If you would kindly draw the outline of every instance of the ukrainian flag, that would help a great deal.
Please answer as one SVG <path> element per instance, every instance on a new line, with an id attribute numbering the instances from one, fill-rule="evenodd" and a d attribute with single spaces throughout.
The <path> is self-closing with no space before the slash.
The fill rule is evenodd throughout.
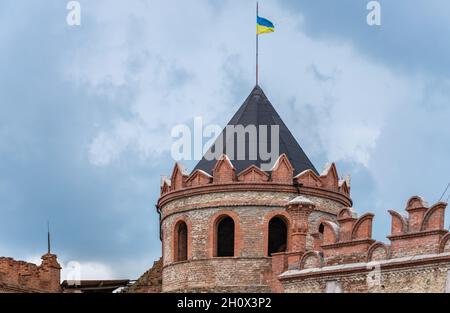
<path id="1" fill-rule="evenodd" d="M 273 23 L 266 19 L 261 17 L 257 16 L 257 35 L 258 35 L 266 33 L 271 33 L 275 31 L 275 27 L 274 27 Z"/>

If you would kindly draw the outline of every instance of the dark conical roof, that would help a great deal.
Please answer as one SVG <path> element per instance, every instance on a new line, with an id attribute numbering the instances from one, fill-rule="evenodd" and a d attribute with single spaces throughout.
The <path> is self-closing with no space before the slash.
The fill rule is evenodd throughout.
<path id="1" fill-rule="evenodd" d="M 259 125 L 267 125 L 269 135 L 267 145 L 269 152 L 271 147 L 270 126 L 275 125 L 279 125 L 279 155 L 286 154 L 294 169 L 294 175 L 309 169 L 317 173 L 316 169 L 278 114 L 260 87 L 256 86 L 243 104 L 228 124 L 233 126 L 240 125 L 244 126 L 253 125 L 257 126 L 258 138 L 259 138 Z M 223 145 L 223 154 L 227 154 L 230 158 L 235 168 L 237 174 L 255 164 L 260 169 L 262 164 L 268 163 L 260 159 L 259 152 L 256 160 L 249 160 L 249 153 L 247 148 L 245 152 L 245 160 L 237 160 L 237 151 L 235 142 L 234 156 L 228 154 L 226 150 L 226 144 Z M 208 160 L 204 157 L 197 165 L 194 171 L 199 169 L 211 174 L 217 160 Z M 224 138 L 226 138 L 226 128 L 222 133 Z M 272 162 L 273 163 L 278 159 L 278 155 Z M 259 150 L 259 140 L 258 141 L 258 152 Z M 246 142 L 248 146 L 248 138 Z"/>

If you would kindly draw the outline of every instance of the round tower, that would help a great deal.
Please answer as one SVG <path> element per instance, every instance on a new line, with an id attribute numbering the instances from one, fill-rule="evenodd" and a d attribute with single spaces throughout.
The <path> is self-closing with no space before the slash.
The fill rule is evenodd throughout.
<path id="1" fill-rule="evenodd" d="M 170 178 L 163 181 L 157 207 L 160 217 L 163 258 L 163 292 L 265 292 L 278 291 L 276 276 L 280 270 L 298 263 L 303 253 L 321 245 L 323 228 L 320 223 L 327 220 L 334 221 L 341 208 L 352 206 L 349 181 L 339 179 L 334 163 L 328 166 L 320 175 L 277 113 L 261 89 L 257 86 L 227 126 L 242 126 L 245 130 L 251 124 L 257 132 L 258 152 L 261 144 L 268 148 L 275 142 L 279 153 L 269 169 L 260 155 L 253 157 L 247 148 L 243 157 L 238 155 L 238 144 L 231 149 L 224 143 L 221 156 L 211 161 L 205 157 L 191 173 L 185 173 L 181 165 L 176 164 Z M 263 143 L 260 130 L 278 126 L 279 132 L 277 138 L 273 134 Z M 272 264 L 273 255 L 283 255 L 284 264 Z M 223 140 L 231 129 L 227 127 L 218 140 Z"/>

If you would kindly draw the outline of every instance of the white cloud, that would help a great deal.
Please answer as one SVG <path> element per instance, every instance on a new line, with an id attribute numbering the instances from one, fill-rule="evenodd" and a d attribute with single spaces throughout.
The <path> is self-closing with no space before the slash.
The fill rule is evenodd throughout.
<path id="1" fill-rule="evenodd" d="M 120 145 L 120 143 L 116 141 L 108 134 L 104 132 L 99 133 L 90 146 L 89 155 L 90 162 L 95 165 L 105 165 L 109 164 L 112 160 L 116 158 L 123 149 Z"/>
<path id="2" fill-rule="evenodd" d="M 223 115 L 231 116 L 232 93 L 227 84 L 228 75 L 238 76 L 250 86 L 253 79 L 254 45 L 253 4 L 231 2 L 224 3 L 219 14 L 202 1 L 188 3 L 165 1 L 153 1 L 150 9 L 144 2 L 136 1 L 129 3 L 115 2 L 104 9 L 105 2 L 100 1 L 89 5 L 90 17 L 96 25 L 88 42 L 75 53 L 75 60 L 67 70 L 68 76 L 100 93 L 114 94 L 115 89 L 125 87 L 132 90 L 133 96 L 129 103 L 132 117 L 116 122 L 112 128 L 101 130 L 93 140 L 89 152 L 92 165 L 107 165 L 127 150 L 134 151 L 143 158 L 152 158 L 171 148 L 170 130 L 174 125 L 191 120 L 195 116 L 202 115 L 206 121 L 221 119 Z M 261 75 L 262 83 L 289 125 L 293 125 L 296 113 L 302 114 L 308 104 L 317 120 L 316 130 L 304 130 L 301 125 L 295 125 L 293 131 L 311 139 L 306 140 L 309 150 L 317 151 L 319 145 L 324 150 L 327 158 L 334 161 L 345 160 L 359 162 L 367 167 L 386 120 L 393 111 L 410 100 L 409 89 L 410 81 L 377 64 L 373 64 L 355 51 L 350 45 L 310 39 L 298 31 L 298 16 L 291 16 L 271 1 L 264 8 L 278 24 L 276 34 L 261 37 Z M 282 105 L 295 98 L 295 112 L 287 111 Z M 223 70 L 231 67 L 232 72 Z M 233 63 L 229 65 L 231 55 Z"/>
<path id="3" fill-rule="evenodd" d="M 26 258 L 26 260 L 24 261 L 38 265 L 40 265 L 42 261 L 41 258 L 41 256 L 37 255 L 33 255 Z"/>
<path id="4" fill-rule="evenodd" d="M 127 121 L 123 120 L 119 120 L 114 125 L 113 129 L 110 132 L 102 131 L 97 135 L 91 144 L 89 150 L 89 159 L 92 164 L 100 166 L 108 165 L 111 162 L 115 160 L 128 148 L 135 150 L 144 158 L 150 157 L 150 155 L 156 156 L 160 149 L 168 144 L 167 142 L 163 142 L 161 138 L 153 135 L 153 133 L 150 128 L 146 127 L 140 121 L 136 120 Z"/>
<path id="5" fill-rule="evenodd" d="M 108 265 L 102 263 L 96 262 L 86 262 L 70 261 L 66 264 L 61 264 L 62 268 L 61 275 L 61 281 L 68 280 L 109 280 L 114 279 L 117 277 L 115 273 L 112 268 Z"/>
<path id="6" fill-rule="evenodd" d="M 106 280 L 117 279 L 118 275 L 112 268 L 110 265 L 101 262 L 93 261 L 79 261 L 73 260 L 64 262 L 64 257 L 59 256 L 58 261 L 62 267 L 61 274 L 61 281 L 68 280 Z M 34 255 L 27 258 L 26 257 L 26 261 L 38 265 L 42 263 L 41 255 Z"/>
<path id="7" fill-rule="evenodd" d="M 202 116 L 205 122 L 226 123 L 237 108 L 236 98 L 243 98 L 242 89 L 251 89 L 254 79 L 254 4 L 246 2 L 222 2 L 220 11 L 213 11 L 211 5 L 204 1 L 189 2 L 153 1 L 151 8 L 139 1 L 132 4 L 114 2 L 105 13 L 98 1 L 90 10 L 95 26 L 88 42 L 76 52 L 77 57 L 67 71 L 69 77 L 99 93 L 114 96 L 116 89 L 127 88 L 131 92 L 129 116 L 115 122 L 112 127 L 101 129 L 92 141 L 89 152 L 91 163 L 95 165 L 107 165 L 120 158 L 124 152 L 130 151 L 145 159 L 158 158 L 162 152 L 169 151 L 172 140 L 170 136 L 171 128 L 179 123 L 190 123 L 195 116 Z M 407 120 L 404 115 L 427 102 L 439 117 L 449 95 L 443 91 L 446 83 L 429 77 L 405 74 L 367 57 L 346 41 L 309 37 L 301 30 L 303 18 L 288 12 L 273 1 L 266 1 L 262 13 L 276 23 L 277 32 L 260 38 L 260 82 L 278 111 L 308 154 L 314 159 L 318 156 L 325 157 L 328 161 L 358 163 L 367 168 L 383 194 L 382 199 L 392 198 L 383 187 L 387 180 L 400 183 L 405 194 L 414 192 L 417 183 L 401 183 L 405 172 L 388 171 L 385 165 L 393 166 L 391 161 L 405 156 L 395 146 L 409 149 L 399 141 L 409 142 L 408 133 L 394 130 L 404 128 L 405 123 L 420 123 L 421 117 L 413 113 Z M 386 210 L 387 201 L 381 201 L 373 206 Z M 415 164 L 422 161 L 414 155 L 407 164 Z M 410 196 L 396 194 L 400 201 Z M 439 84 L 442 90 L 435 90 Z"/>

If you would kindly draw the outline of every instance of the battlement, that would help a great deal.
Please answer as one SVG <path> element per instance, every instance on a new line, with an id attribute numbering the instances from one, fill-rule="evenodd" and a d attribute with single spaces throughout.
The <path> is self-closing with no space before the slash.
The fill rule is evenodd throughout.
<path id="1" fill-rule="evenodd" d="M 0 257 L 0 291 L 21 292 L 60 292 L 60 272 L 61 268 L 57 260 L 56 255 L 47 254 L 42 257 L 42 262 L 39 266 L 35 264 L 22 261 L 17 261 L 11 258 Z"/>
<path id="2" fill-rule="evenodd" d="M 390 245 L 372 240 L 372 226 L 374 215 L 369 212 L 358 218 L 356 214 L 352 208 L 344 208 L 338 214 L 336 222 L 330 221 L 323 221 L 321 225 L 323 225 L 322 232 L 313 234 L 314 241 L 314 250 L 305 252 L 295 268 L 302 270 L 348 264 L 352 264 L 376 261 L 385 261 L 395 259 L 428 255 L 450 253 L 450 232 L 444 227 L 446 203 L 440 202 L 430 207 L 421 197 L 413 197 L 407 203 L 406 211 L 409 215 L 405 217 L 394 211 L 388 210 L 392 217 L 391 235 L 387 237 L 390 241 Z M 276 255 L 275 258 L 282 258 L 282 255 Z"/>
<path id="3" fill-rule="evenodd" d="M 358 218 L 352 208 L 344 208 L 339 212 L 335 221 L 323 220 L 317 233 L 312 234 L 314 241 L 314 250 L 296 252 L 301 256 L 295 263 L 290 262 L 290 252 L 273 255 L 272 270 L 279 280 L 278 290 L 290 292 L 425 292 L 442 292 L 448 288 L 450 274 L 450 232 L 444 227 L 446 203 L 440 202 L 430 207 L 421 197 L 413 197 L 406 203 L 407 218 L 390 209 L 392 218 L 391 233 L 388 237 L 390 244 L 378 242 L 372 239 L 372 226 L 374 215 L 370 213 L 365 214 Z"/>
<path id="4" fill-rule="evenodd" d="M 202 170 L 196 170 L 190 174 L 186 173 L 181 165 L 177 163 L 174 168 L 170 178 L 163 178 L 161 186 L 161 196 L 177 191 L 205 186 L 231 184 L 252 184 L 256 185 L 273 184 L 295 186 L 312 189 L 318 189 L 331 192 L 338 193 L 348 198 L 350 197 L 350 178 L 340 179 L 334 163 L 327 165 L 325 169 L 321 175 L 317 175 L 313 170 L 307 170 L 294 177 L 294 168 L 286 155 L 282 154 L 275 163 L 271 170 L 267 172 L 253 165 L 242 171 L 237 174 L 233 163 L 227 155 L 222 155 L 216 163 L 212 171 L 211 175 Z"/>
<path id="5" fill-rule="evenodd" d="M 351 208 L 345 208 L 340 211 L 337 218 L 337 223 L 330 221 L 325 221 L 322 223 L 323 227 L 323 237 L 318 234 L 314 237 L 316 241 L 321 241 L 321 245 L 316 242 L 314 246 L 320 246 L 320 252 L 323 252 L 326 264 L 342 264 L 362 261 L 366 259 L 366 254 L 371 245 L 376 241 L 372 239 L 372 224 L 374 215 L 370 213 L 364 215 L 358 218 L 355 213 Z"/>
<path id="6" fill-rule="evenodd" d="M 449 233 L 444 227 L 446 203 L 439 202 L 431 207 L 420 197 L 413 197 L 408 201 L 406 209 L 408 217 L 403 216 L 397 212 L 390 210 L 389 212 L 392 217 L 391 235 L 388 237 L 391 242 L 391 251 L 392 257 L 397 257 L 428 253 L 440 253 L 441 247 L 446 244 L 441 240 Z"/>

